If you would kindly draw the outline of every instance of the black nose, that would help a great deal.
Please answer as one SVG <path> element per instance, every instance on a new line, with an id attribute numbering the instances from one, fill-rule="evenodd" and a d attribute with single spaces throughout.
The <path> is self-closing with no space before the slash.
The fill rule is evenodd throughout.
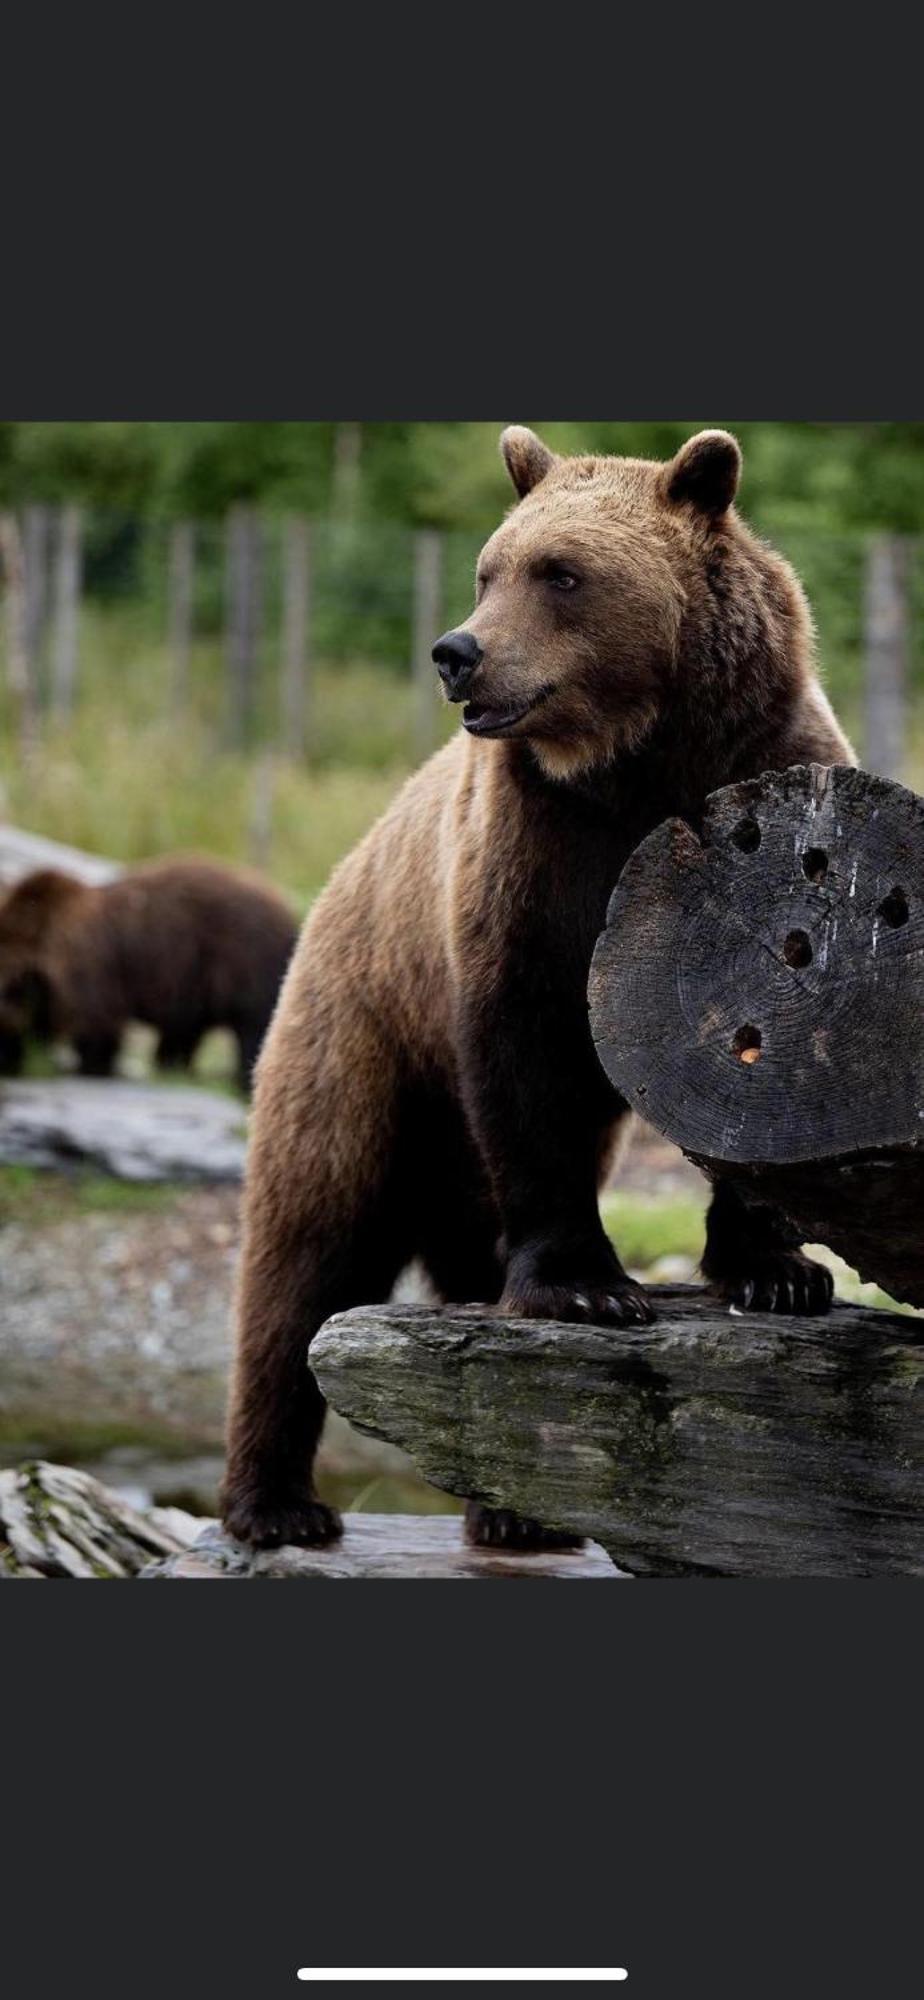
<path id="1" fill-rule="evenodd" d="M 471 634 L 462 629 L 444 634 L 433 647 L 432 657 L 450 700 L 456 702 L 464 699 L 471 684 L 475 671 L 483 656 L 481 648 Z"/>

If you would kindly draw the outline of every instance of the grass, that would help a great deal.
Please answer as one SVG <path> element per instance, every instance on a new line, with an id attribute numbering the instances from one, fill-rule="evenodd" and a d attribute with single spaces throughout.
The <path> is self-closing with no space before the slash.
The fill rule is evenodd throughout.
<path id="1" fill-rule="evenodd" d="M 188 1192 L 188 1187 L 166 1182 L 151 1184 L 120 1180 L 89 1168 L 77 1167 L 67 1173 L 13 1164 L 0 1166 L 0 1225 L 15 1223 L 28 1227 L 40 1227 L 84 1215 L 102 1212 L 127 1215 L 168 1211 L 181 1193 Z"/>
<path id="2" fill-rule="evenodd" d="M 610 1194 L 600 1203 L 604 1225 L 626 1266 L 633 1270 L 656 1274 L 659 1262 L 668 1256 L 689 1259 L 693 1279 L 703 1249 L 707 1192 L 705 1188 L 702 1199 L 692 1196 L 668 1197 Z M 828 1265 L 834 1274 L 838 1299 L 915 1316 L 919 1309 L 897 1302 L 875 1284 L 862 1281 L 855 1270 L 824 1245 L 806 1245 L 807 1254 Z"/>
<path id="3" fill-rule="evenodd" d="M 600 1205 L 605 1229 L 618 1247 L 621 1259 L 627 1266 L 647 1270 L 665 1256 L 682 1256 L 698 1262 L 703 1247 L 706 1192 L 702 1199 L 693 1194 L 665 1199 L 654 1196 L 614 1193 L 606 1195 Z"/>
<path id="4" fill-rule="evenodd" d="M 193 649 L 188 701 L 179 716 L 169 711 L 170 665 L 167 653 L 129 610 L 83 608 L 80 681 L 74 718 L 67 724 L 44 718 L 39 745 L 26 769 L 13 732 L 0 724 L 0 817 L 54 839 L 129 863 L 169 852 L 201 850 L 232 862 L 259 864 L 304 910 L 320 889 L 334 866 L 379 816 L 418 759 L 415 747 L 416 696 L 410 675 L 360 661 L 345 665 L 316 664 L 312 679 L 308 759 L 300 762 L 288 755 L 271 699 L 256 723 L 262 751 L 235 752 L 226 747 L 221 646 L 205 640 Z M 434 746 L 459 726 L 456 714 L 440 704 L 434 688 L 429 731 Z"/>
<path id="5" fill-rule="evenodd" d="M 76 710 L 69 725 L 44 718 L 39 748 L 25 769 L 0 688 L 0 816 L 55 839 L 130 863 L 168 852 L 200 851 L 262 867 L 305 910 L 340 859 L 375 821 L 420 757 L 417 695 L 410 672 L 361 660 L 338 664 L 319 659 L 312 668 L 307 760 L 294 760 L 282 739 L 274 642 L 264 660 L 254 733 L 263 750 L 240 753 L 227 748 L 224 653 L 219 637 L 201 639 L 193 646 L 187 696 L 179 713 L 170 711 L 171 661 L 148 606 L 83 604 L 81 646 Z M 916 709 L 910 729 L 906 782 L 924 784 L 924 720 Z M 434 746 L 458 729 L 458 717 L 437 698 L 435 679 L 427 733 Z"/>

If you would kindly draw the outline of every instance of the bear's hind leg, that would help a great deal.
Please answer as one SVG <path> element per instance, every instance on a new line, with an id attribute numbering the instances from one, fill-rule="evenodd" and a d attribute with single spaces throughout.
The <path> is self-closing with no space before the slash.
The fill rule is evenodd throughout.
<path id="1" fill-rule="evenodd" d="M 155 1065 L 158 1070 L 167 1071 L 174 1069 L 190 1069 L 201 1038 L 201 1031 L 197 1028 L 185 1031 L 164 1029 L 160 1034 L 155 1057 Z"/>
<path id="2" fill-rule="evenodd" d="M 257 1083 L 247 1180 L 244 1239 L 237 1299 L 237 1341 L 231 1400 L 223 1518 L 230 1533 L 252 1546 L 321 1545 L 340 1534 L 340 1517 L 315 1494 L 311 1472 L 325 1413 L 325 1400 L 308 1364 L 308 1344 L 323 1321 L 338 1310 L 387 1300 L 396 1277 L 415 1251 L 410 1235 L 412 1208 L 396 1158 L 395 1141 L 401 1108 L 395 1053 L 367 1011 L 340 995 L 340 1008 L 328 1009 L 294 988 L 288 1010 L 277 1019 Z"/>
<path id="3" fill-rule="evenodd" d="M 798 1236 L 781 1212 L 768 1205 L 745 1203 L 729 1182 L 717 1182 L 707 1218 L 706 1244 L 700 1270 L 721 1297 L 740 1309 L 797 1315 L 826 1313 L 833 1301 L 834 1285 L 830 1270 L 803 1255 Z"/>
<path id="4" fill-rule="evenodd" d="M 501 1220 L 462 1136 L 451 1129 L 439 1132 L 439 1154 L 420 1194 L 421 1233 L 419 1254 L 439 1296 L 446 1304 L 497 1303 L 504 1288 L 505 1268 L 500 1246 Z M 581 1548 L 583 1540 L 548 1528 L 534 1518 L 523 1517 L 511 1509 L 494 1507 L 469 1499 L 465 1512 L 464 1536 L 471 1546 L 497 1548 L 520 1554 Z"/>
<path id="5" fill-rule="evenodd" d="M 74 1046 L 80 1075 L 92 1078 L 107 1078 L 112 1076 L 119 1052 L 120 1040 L 118 1033 L 111 1033 L 102 1029 L 93 1029 L 74 1036 Z"/>

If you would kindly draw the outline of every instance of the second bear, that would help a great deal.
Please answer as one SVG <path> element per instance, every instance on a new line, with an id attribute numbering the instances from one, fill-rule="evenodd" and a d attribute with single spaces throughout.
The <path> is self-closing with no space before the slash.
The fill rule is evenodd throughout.
<path id="1" fill-rule="evenodd" d="M 133 1020 L 159 1030 L 158 1066 L 189 1064 L 204 1033 L 219 1026 L 231 1030 L 238 1043 L 240 1084 L 246 1090 L 296 938 L 295 920 L 283 899 L 258 877 L 204 859 L 180 857 L 138 866 L 105 886 L 89 885 L 51 868 L 37 871 L 17 883 L 0 907 L 0 1061 L 8 1073 L 20 1067 L 25 1034 L 72 1042 L 83 1075 L 106 1076 L 113 1071 L 124 1027 Z"/>

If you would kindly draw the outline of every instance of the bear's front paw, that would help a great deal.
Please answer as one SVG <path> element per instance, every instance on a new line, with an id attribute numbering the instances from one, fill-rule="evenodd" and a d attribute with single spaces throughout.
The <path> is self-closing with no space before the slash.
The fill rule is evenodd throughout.
<path id="1" fill-rule="evenodd" d="M 560 1281 L 550 1282 L 540 1279 L 514 1278 L 508 1285 L 498 1310 L 511 1316 L 520 1316 L 604 1326 L 613 1325 L 649 1324 L 656 1319 L 656 1312 L 644 1289 L 627 1278 L 614 1279 L 604 1284 Z"/>
<path id="2" fill-rule="evenodd" d="M 560 1531 L 546 1528 L 536 1519 L 524 1517 L 509 1509 L 492 1507 L 469 1501 L 465 1513 L 465 1538 L 472 1546 L 498 1548 L 519 1553 L 575 1550 L 584 1546 L 583 1540 Z"/>
<path id="3" fill-rule="evenodd" d="M 797 1251 L 781 1251 L 766 1256 L 755 1262 L 748 1274 L 713 1279 L 713 1288 L 731 1305 L 743 1311 L 760 1311 L 793 1315 L 809 1315 L 826 1313 L 832 1304 L 835 1283 L 830 1271 Z"/>
<path id="4" fill-rule="evenodd" d="M 286 1545 L 318 1547 L 332 1543 L 342 1535 L 342 1519 L 336 1510 L 310 1495 L 281 1501 L 228 1496 L 222 1514 L 224 1528 L 234 1539 L 253 1548 L 275 1548 Z"/>

